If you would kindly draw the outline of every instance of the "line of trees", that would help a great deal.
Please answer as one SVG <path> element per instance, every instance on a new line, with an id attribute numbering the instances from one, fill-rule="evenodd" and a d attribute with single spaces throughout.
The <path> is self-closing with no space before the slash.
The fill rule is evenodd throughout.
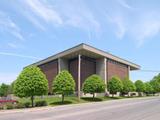
<path id="1" fill-rule="evenodd" d="M 85 94 L 89 93 L 93 95 L 93 99 L 95 97 L 95 93 L 104 93 L 106 89 L 107 87 L 107 89 L 112 96 L 113 97 L 118 92 L 120 92 L 122 96 L 123 95 L 129 94 L 129 92 L 138 92 L 139 96 L 143 95 L 142 94 L 142 93 L 146 93 L 147 95 L 152 94 L 154 94 L 160 92 L 160 74 L 156 76 L 150 81 L 145 83 L 140 80 L 138 80 L 134 83 L 128 78 L 121 80 L 117 77 L 112 77 L 109 81 L 106 86 L 103 79 L 99 76 L 95 74 L 90 76 L 85 80 L 83 84 L 82 89 Z M 15 80 L 11 86 L 4 84 L 0 85 L 0 96 L 6 96 L 11 93 L 14 93 L 16 96 L 21 97 L 29 97 L 31 98 L 32 108 L 34 105 L 34 96 L 38 96 L 47 95 L 48 93 L 48 82 L 45 75 L 43 73 L 38 67 L 35 66 L 25 67 L 24 69 L 20 74 L 16 80 Z M 65 71 L 62 71 L 55 77 L 53 81 L 52 90 L 54 94 L 61 94 L 62 96 L 62 102 L 64 102 L 64 99 L 65 95 L 69 95 L 74 93 L 75 91 L 75 81 L 72 76 L 68 71 L 64 70 Z"/>

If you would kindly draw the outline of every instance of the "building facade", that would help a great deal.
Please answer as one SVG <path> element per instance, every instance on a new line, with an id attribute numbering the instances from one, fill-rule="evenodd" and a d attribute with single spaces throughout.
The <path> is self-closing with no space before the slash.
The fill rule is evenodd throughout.
<path id="1" fill-rule="evenodd" d="M 88 45 L 84 44 L 81 44 L 69 49 L 50 57 L 38 62 L 33 64 L 34 65 L 38 66 L 43 72 L 46 76 L 48 80 L 49 86 L 49 92 L 51 92 L 52 83 L 55 77 L 60 71 L 64 70 L 68 70 L 72 75 L 75 81 L 76 85 L 76 90 L 79 96 L 80 96 L 83 82 L 89 76 L 93 74 L 96 74 L 102 77 L 105 83 L 106 84 L 113 76 L 117 76 L 122 79 L 126 77 L 129 77 L 129 72 L 132 70 L 136 70 L 140 69 L 140 66 L 128 61 L 113 55 Z"/>

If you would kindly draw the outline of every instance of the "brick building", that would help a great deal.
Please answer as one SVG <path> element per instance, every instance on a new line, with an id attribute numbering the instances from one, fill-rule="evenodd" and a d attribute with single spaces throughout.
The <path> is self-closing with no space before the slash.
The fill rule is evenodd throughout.
<path id="1" fill-rule="evenodd" d="M 140 69 L 140 66 L 128 61 L 113 55 L 88 45 L 84 44 L 81 44 L 74 47 L 64 51 L 33 64 L 41 68 L 41 69 L 47 77 L 49 85 L 49 90 L 51 93 L 51 88 L 53 80 L 54 77 L 62 70 L 67 70 L 71 73 L 75 80 L 76 84 L 76 90 L 79 96 L 84 81 L 87 77 L 93 74 L 97 74 L 101 76 L 106 84 L 107 84 L 108 80 L 110 80 L 112 76 L 117 76 L 121 78 L 122 79 L 126 77 L 129 77 L 129 72 L 132 70 L 136 70 Z"/>

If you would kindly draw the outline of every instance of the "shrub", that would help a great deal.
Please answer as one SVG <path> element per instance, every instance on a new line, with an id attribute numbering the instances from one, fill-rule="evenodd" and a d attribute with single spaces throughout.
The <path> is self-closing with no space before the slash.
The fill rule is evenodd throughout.
<path id="1" fill-rule="evenodd" d="M 0 105 L 0 110 L 3 110 L 4 109 L 3 105 Z"/>
<path id="2" fill-rule="evenodd" d="M 93 99 L 95 97 L 95 93 L 100 93 L 105 92 L 105 84 L 103 80 L 102 80 L 100 76 L 96 75 L 92 75 L 88 77 L 83 84 L 83 88 L 82 88 L 84 93 L 88 93 L 93 94 Z"/>
<path id="3" fill-rule="evenodd" d="M 16 104 L 15 107 L 15 108 L 20 109 L 21 108 L 25 108 L 25 105 L 22 103 L 20 102 Z"/>
<path id="4" fill-rule="evenodd" d="M 44 100 L 39 100 L 41 101 L 36 101 L 35 104 L 36 107 L 43 106 L 47 106 L 47 102 Z"/>
<path id="5" fill-rule="evenodd" d="M 5 104 L 5 109 L 14 109 L 14 105 L 12 103 L 9 103 Z"/>
<path id="6" fill-rule="evenodd" d="M 108 90 L 110 93 L 110 95 L 111 93 L 113 98 L 114 96 L 114 94 L 118 93 L 116 92 L 121 92 L 123 88 L 123 85 L 121 80 L 117 77 L 112 77 L 110 81 L 108 83 Z"/>
<path id="7" fill-rule="evenodd" d="M 28 100 L 27 102 L 21 103 L 23 104 L 25 108 L 29 108 L 31 104 Z"/>

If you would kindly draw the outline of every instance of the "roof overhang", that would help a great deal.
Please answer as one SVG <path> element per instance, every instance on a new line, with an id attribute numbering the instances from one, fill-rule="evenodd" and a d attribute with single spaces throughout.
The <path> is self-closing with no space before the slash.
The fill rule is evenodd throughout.
<path id="1" fill-rule="evenodd" d="M 114 60 L 127 65 L 130 66 L 131 71 L 132 70 L 136 70 L 140 69 L 140 66 L 129 61 L 123 59 L 119 57 L 113 55 L 109 53 L 98 49 L 88 45 L 84 44 L 80 44 L 80 45 L 74 47 L 59 53 L 55 55 L 49 57 L 45 59 L 40 61 L 33 64 L 31 65 L 35 65 L 38 66 L 54 60 L 59 58 L 63 58 L 70 59 L 78 56 L 78 54 L 84 55 L 89 57 L 96 58 L 103 58 L 103 57 Z"/>

